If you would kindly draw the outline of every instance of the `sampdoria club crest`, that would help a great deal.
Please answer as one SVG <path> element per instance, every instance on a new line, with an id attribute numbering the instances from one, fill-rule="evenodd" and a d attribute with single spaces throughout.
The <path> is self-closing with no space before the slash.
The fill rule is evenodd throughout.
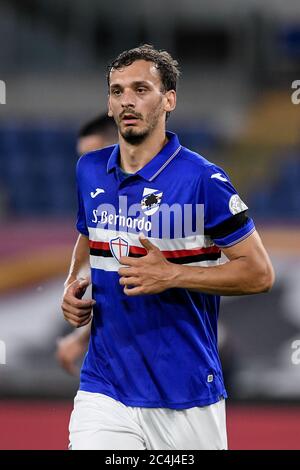
<path id="1" fill-rule="evenodd" d="M 141 201 L 141 207 L 144 213 L 149 216 L 149 215 L 153 215 L 158 209 L 162 198 L 163 192 L 160 191 L 155 189 L 148 188 L 144 188 L 143 194 L 143 198 Z"/>

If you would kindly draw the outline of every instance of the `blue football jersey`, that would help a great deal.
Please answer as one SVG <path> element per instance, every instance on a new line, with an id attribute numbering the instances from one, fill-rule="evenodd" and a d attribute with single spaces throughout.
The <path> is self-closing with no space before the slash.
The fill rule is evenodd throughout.
<path id="1" fill-rule="evenodd" d="M 252 219 L 246 215 L 247 207 L 238 195 L 224 171 L 201 156 L 181 146 L 176 135 L 168 132 L 168 142 L 154 158 L 135 174 L 127 175 L 119 170 L 119 145 L 109 147 L 89 153 L 80 158 L 77 167 L 78 197 L 79 203 L 77 227 L 80 233 L 89 237 L 93 297 L 96 301 L 94 308 L 89 348 L 82 367 L 80 390 L 105 394 L 127 405 L 143 407 L 164 407 L 178 409 L 209 405 L 226 396 L 217 344 L 217 324 L 220 300 L 219 296 L 177 288 L 169 289 L 156 295 L 126 296 L 119 282 L 120 256 L 145 256 L 146 251 L 139 241 L 139 235 L 142 231 L 170 262 L 192 266 L 213 266 L 220 263 L 221 248 L 233 245 L 249 236 L 255 229 Z"/>

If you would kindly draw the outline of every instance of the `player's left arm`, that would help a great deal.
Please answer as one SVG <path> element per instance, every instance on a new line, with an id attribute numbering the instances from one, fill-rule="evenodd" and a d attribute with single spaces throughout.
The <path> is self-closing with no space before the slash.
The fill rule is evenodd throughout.
<path id="1" fill-rule="evenodd" d="M 274 282 L 274 271 L 269 257 L 256 230 L 242 241 L 228 248 L 221 249 L 229 261 L 221 265 L 209 267 L 198 267 L 174 264 L 168 261 L 156 246 L 147 239 L 141 237 L 140 241 L 147 250 L 147 255 L 140 258 L 123 257 L 119 261 L 127 266 L 119 269 L 120 283 L 124 288 L 124 292 L 129 296 L 147 294 L 155 294 L 170 288 L 182 288 L 199 291 L 210 294 L 221 295 L 239 295 L 266 292 L 270 290 Z"/>
<path id="2" fill-rule="evenodd" d="M 226 295 L 234 295 L 253 294 L 267 292 L 272 288 L 275 278 L 273 266 L 257 231 L 254 231 L 249 237 L 233 246 L 221 249 L 228 259 L 228 262 L 217 266 L 204 268 L 198 267 L 179 266 L 176 282 L 175 280 L 176 287 L 181 287 L 189 289 L 198 290 L 211 294 Z"/>

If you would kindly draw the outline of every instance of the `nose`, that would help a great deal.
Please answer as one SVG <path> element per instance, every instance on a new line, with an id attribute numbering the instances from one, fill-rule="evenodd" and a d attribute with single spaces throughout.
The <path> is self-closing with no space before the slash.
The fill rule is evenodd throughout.
<path id="1" fill-rule="evenodd" d="M 135 106 L 135 98 L 133 90 L 129 89 L 124 89 L 123 92 L 121 102 L 122 107 L 125 108 L 130 107 L 134 108 Z"/>

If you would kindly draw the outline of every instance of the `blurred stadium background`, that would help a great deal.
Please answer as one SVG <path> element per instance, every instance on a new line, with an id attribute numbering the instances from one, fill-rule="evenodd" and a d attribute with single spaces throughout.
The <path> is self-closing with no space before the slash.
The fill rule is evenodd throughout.
<path id="1" fill-rule="evenodd" d="M 168 124 L 169 129 L 177 131 L 183 143 L 224 168 L 247 203 L 276 269 L 277 279 L 271 294 L 248 297 L 224 298 L 221 313 L 220 345 L 226 380 L 230 395 L 228 402 L 229 447 L 233 449 L 300 449 L 300 366 L 292 363 L 292 343 L 300 337 L 300 107 L 292 103 L 292 82 L 300 78 L 300 8 L 298 0 L 225 0 L 184 0 L 107 2 L 70 0 L 0 0 L 0 79 L 6 83 L 6 105 L 0 105 L 0 338 L 6 348 L 6 364 L 0 364 L 0 449 L 63 449 L 67 447 L 67 426 L 78 381 L 61 370 L 54 357 L 57 338 L 70 331 L 60 312 L 62 289 L 76 235 L 75 227 L 76 203 L 74 176 L 76 160 L 76 135 L 81 124 L 105 110 L 107 90 L 104 75 L 107 62 L 121 51 L 144 42 L 169 50 L 180 61 L 182 72 L 178 96 L 178 107 Z"/>

